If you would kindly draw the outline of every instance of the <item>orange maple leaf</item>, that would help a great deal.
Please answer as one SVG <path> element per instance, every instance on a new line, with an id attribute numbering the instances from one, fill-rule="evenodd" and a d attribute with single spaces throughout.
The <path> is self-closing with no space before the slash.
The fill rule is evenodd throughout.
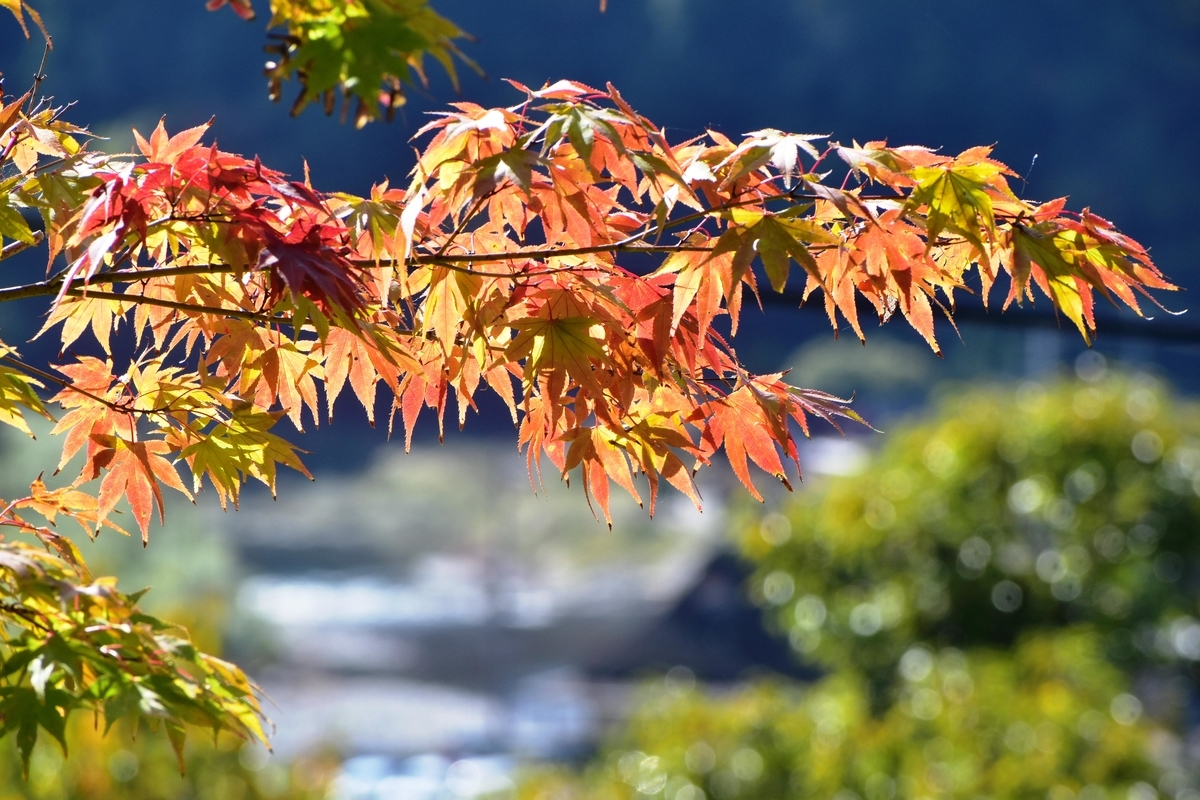
<path id="1" fill-rule="evenodd" d="M 192 499 L 192 494 L 183 483 L 173 464 L 163 455 L 172 451 L 166 442 L 159 440 L 137 442 L 114 436 L 101 439 L 102 448 L 92 462 L 93 471 L 85 472 L 80 480 L 89 480 L 97 476 L 99 470 L 106 470 L 100 484 L 97 513 L 101 521 L 111 514 L 122 499 L 126 499 L 141 531 L 143 543 L 148 541 L 149 522 L 155 505 L 158 509 L 160 524 L 164 521 L 164 502 L 160 482 Z"/>

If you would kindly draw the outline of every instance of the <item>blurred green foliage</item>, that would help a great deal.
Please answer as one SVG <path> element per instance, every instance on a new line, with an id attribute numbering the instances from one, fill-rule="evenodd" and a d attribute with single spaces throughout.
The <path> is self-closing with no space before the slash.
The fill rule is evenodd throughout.
<path id="1" fill-rule="evenodd" d="M 880 800 L 923 797 L 973 797 L 1102 800 L 1152 788 L 1146 781 L 1156 774 L 1144 751 L 1149 729 L 1136 718 L 1136 700 L 1123 692 L 1121 673 L 1098 658 L 1088 634 L 1026 638 L 1011 652 L 924 651 L 926 661 L 908 669 L 909 679 L 886 713 L 873 715 L 862 680 L 850 671 L 837 672 L 809 689 L 777 682 L 756 682 L 725 696 L 655 687 L 648 692 L 618 743 L 579 778 L 564 772 L 540 772 L 524 783 L 522 796 L 530 799 L 579 797 L 629 798 L 655 796 L 673 800 L 756 798 L 826 798 Z M 1119 721 L 1109 710 L 1115 704 Z"/>
<path id="2" fill-rule="evenodd" d="M 88 719 L 74 718 L 69 726 L 70 758 L 66 758 L 55 743 L 42 740 L 33 752 L 28 781 L 21 779 L 21 764 L 12 742 L 6 739 L 0 746 L 0 800 L 229 800 L 315 800 L 327 796 L 327 786 L 338 763 L 333 759 L 309 758 L 286 766 L 268 757 L 266 751 L 231 738 L 222 738 L 218 744 L 193 737 L 186 747 L 187 772 L 182 777 L 174 754 L 165 737 L 144 728 L 134 738 L 128 729 L 115 727 L 107 733 L 95 728 Z"/>
<path id="3" fill-rule="evenodd" d="M 1195 590 L 1200 564 L 1200 405 L 1175 399 L 1151 377 L 1106 374 L 1101 358 L 1083 357 L 1079 371 L 1084 380 L 976 388 L 946 396 L 930 420 L 895 429 L 861 474 L 815 480 L 774 512 L 746 511 L 734 525 L 742 552 L 757 565 L 749 590 L 799 655 L 827 672 L 812 686 L 759 679 L 733 691 L 699 690 L 671 680 L 645 688 L 632 720 L 582 773 L 541 769 L 526 776 L 522 797 L 660 797 L 666 800 L 761 798 L 835 798 L 839 800 L 903 800 L 907 798 L 1045 798 L 1049 800 L 1198 799 L 1179 735 L 1195 665 L 1200 658 L 1200 613 Z M 1158 700 L 1146 708 L 1131 687 Z"/>
<path id="4" fill-rule="evenodd" d="M 741 526 L 741 550 L 759 565 L 752 590 L 776 611 L 775 619 L 801 654 L 830 669 L 854 667 L 877 681 L 889 682 L 902 655 L 917 641 L 940 647 L 1009 646 L 1022 631 L 1088 624 L 1102 635 L 1106 656 L 1128 670 L 1168 661 L 1190 671 L 1200 655 L 1200 627 L 1195 589 L 1200 565 L 1200 406 L 1175 400 L 1151 378 L 1092 374 L 1093 381 L 978 388 L 945 399 L 934 419 L 885 435 L 883 447 L 864 474 L 828 480 L 815 491 L 801 492 L 786 508 Z"/>

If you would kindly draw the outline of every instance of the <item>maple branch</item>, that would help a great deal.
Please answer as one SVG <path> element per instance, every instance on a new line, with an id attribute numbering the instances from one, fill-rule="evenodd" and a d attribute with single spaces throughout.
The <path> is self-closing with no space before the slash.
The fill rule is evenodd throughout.
<path id="1" fill-rule="evenodd" d="M 652 233 L 685 224 L 736 208 L 769 201 L 805 199 L 809 196 L 775 195 L 730 202 L 668 221 L 662 228 L 649 228 L 611 244 L 579 248 L 563 248 L 552 250 L 526 250 L 481 254 L 459 257 L 446 255 L 445 251 L 450 244 L 462 231 L 468 221 L 473 217 L 474 211 L 469 212 L 447 241 L 434 254 L 426 256 L 410 256 L 408 262 L 419 264 L 439 264 L 453 269 L 455 265 L 465 261 L 476 262 L 494 262 L 520 258 L 557 257 L 596 254 L 608 252 L 709 252 L 713 248 L 691 247 L 684 245 L 650 245 L 634 246 Z M 576 267 L 566 267 L 542 272 L 500 273 L 479 273 L 473 270 L 460 270 L 468 273 L 496 277 L 538 276 L 569 270 Z M 385 264 L 395 266 L 404 263 L 399 259 L 348 259 L 349 263 L 357 265 Z M 877 199 L 898 199 L 881 196 Z M 820 199 L 813 195 L 810 199 Z"/>
<path id="2" fill-rule="evenodd" d="M 410 256 L 409 262 L 417 264 L 434 264 L 448 266 L 464 262 L 493 262 L 524 258 L 534 259 L 615 252 L 671 253 L 676 252 L 711 252 L 713 248 L 678 245 L 640 245 L 636 244 L 660 229 L 654 226 L 612 244 L 575 248 L 518 250 L 499 253 L 485 253 L 463 256 L 445 255 L 446 244 L 433 254 L 424 256 Z M 755 197 L 751 199 L 731 202 L 669 220 L 662 230 L 676 227 L 743 206 L 775 201 L 816 201 L 824 198 L 817 194 L 789 194 Z M 875 202 L 880 201 L 904 202 L 909 198 L 905 195 L 859 195 L 858 200 Z M 349 259 L 352 264 L 386 264 L 394 266 L 403 263 L 398 259 Z M 501 274 L 467 271 L 473 274 L 497 277 L 514 277 L 545 274 L 530 272 Z M 810 250 L 828 249 L 839 245 L 813 243 L 806 246 Z M 1016 219 L 1020 217 L 997 212 L 997 218 Z M 461 232 L 461 225 L 451 236 L 451 240 Z M 573 269 L 568 267 L 553 272 Z"/>
<path id="3" fill-rule="evenodd" d="M 620 244 L 633 243 L 644 239 L 658 230 L 665 230 L 706 218 L 724 211 L 764 202 L 768 202 L 782 199 L 793 199 L 786 195 L 760 196 L 749 199 L 736 201 L 732 200 L 726 203 L 669 220 L 661 227 L 648 227 L 643 231 L 632 235 L 621 241 Z"/>
<path id="4" fill-rule="evenodd" d="M 222 273 L 240 271 L 235 266 L 223 264 L 200 264 L 152 269 L 138 269 L 118 270 L 96 274 L 89 279 L 88 284 L 97 283 L 134 283 L 154 278 L 198 274 Z M 64 276 L 60 275 L 42 281 L 9 287 L 0 289 L 0 302 L 43 296 L 56 295 L 64 282 Z"/>
<path id="5" fill-rule="evenodd" d="M 0 249 L 0 262 L 42 242 L 44 238 L 43 232 L 39 230 L 32 233 L 33 242 L 14 241 Z"/>
<path id="6" fill-rule="evenodd" d="M 439 265 L 452 265 L 467 262 L 496 262 L 526 258 L 534 260 L 549 258 L 596 254 L 612 252 L 637 253 L 711 252 L 714 248 L 683 245 L 647 245 L 637 246 L 614 243 L 613 244 L 574 248 L 523 250 L 494 253 L 465 254 L 460 256 L 452 255 L 411 256 L 409 261 L 418 265 L 432 264 Z M 398 259 L 382 259 L 378 261 L 367 259 L 357 259 L 350 262 L 356 264 L 383 264 L 396 265 L 404 262 Z M 480 275 L 498 277 L 531 275 L 538 273 L 520 272 L 507 275 L 492 273 L 475 273 Z M 564 267 L 553 271 L 577 269 L 579 267 Z"/>

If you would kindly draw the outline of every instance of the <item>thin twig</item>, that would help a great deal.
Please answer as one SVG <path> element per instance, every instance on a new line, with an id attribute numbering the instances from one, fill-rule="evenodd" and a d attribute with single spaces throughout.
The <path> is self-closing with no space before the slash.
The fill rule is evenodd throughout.
<path id="1" fill-rule="evenodd" d="M 493 189 L 491 192 L 476 199 L 459 224 L 437 251 L 438 256 L 444 255 L 445 251 L 451 246 L 456 238 L 463 233 L 470 222 L 479 211 L 485 201 L 496 193 L 497 189 Z"/>
<path id="2" fill-rule="evenodd" d="M 33 625 L 46 633 L 55 633 L 53 627 L 37 619 L 40 617 L 44 618 L 44 615 L 22 607 L 14 603 L 0 603 L 0 610 L 7 613 L 20 618 Z"/>
<path id="3" fill-rule="evenodd" d="M 125 413 L 132 413 L 132 410 L 81 388 L 71 382 L 53 374 L 37 368 L 11 356 L 12 355 L 0 356 L 0 361 L 6 361 L 21 370 L 29 374 L 56 384 L 64 388 L 83 395 L 100 403 L 114 411 Z"/>
<path id="4" fill-rule="evenodd" d="M 38 93 L 41 82 L 45 79 L 44 69 L 49 53 L 52 48 L 52 42 L 51 37 L 46 36 L 46 44 L 39 67 L 33 79 L 33 84 L 30 91 L 26 113 L 31 113 L 34 106 L 34 102 L 37 98 Z"/>

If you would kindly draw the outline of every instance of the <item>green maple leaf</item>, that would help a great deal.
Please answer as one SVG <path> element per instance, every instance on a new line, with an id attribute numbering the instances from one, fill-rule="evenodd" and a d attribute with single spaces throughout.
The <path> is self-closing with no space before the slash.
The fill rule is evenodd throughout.
<path id="1" fill-rule="evenodd" d="M 1039 266 L 1046 275 L 1045 288 L 1049 293 L 1053 302 L 1079 329 L 1086 342 L 1090 343 L 1089 321 L 1090 313 L 1090 299 L 1083 296 L 1075 279 L 1081 271 L 1071 263 L 1075 259 L 1074 243 L 1063 235 L 1044 235 L 1038 229 L 1014 224 L 1012 234 L 1014 273 L 1028 279 L 1032 264 Z"/>
<path id="2" fill-rule="evenodd" d="M 932 244 L 943 230 L 949 230 L 962 236 L 983 255 L 987 250 L 979 231 L 986 230 L 994 241 L 996 234 L 992 202 L 985 189 L 988 180 L 1004 170 L 999 165 L 985 162 L 976 164 L 914 168 L 910 174 L 916 184 L 906 205 L 910 209 L 927 205 L 926 222 L 928 241 Z"/>
<path id="3" fill-rule="evenodd" d="M 535 152 L 518 148 L 502 152 L 478 161 L 472 168 L 476 178 L 472 188 L 475 197 L 484 197 L 507 181 L 513 182 L 528 196 L 532 185 L 532 168 L 541 162 L 540 156 Z"/>
<path id="4" fill-rule="evenodd" d="M 300 459 L 298 449 L 282 438 L 269 432 L 281 416 L 281 412 L 268 413 L 248 409 L 235 412 L 231 420 L 217 424 L 199 441 L 187 446 L 180 454 L 190 462 L 195 487 L 198 491 L 202 476 L 208 475 L 223 504 L 227 497 L 237 504 L 241 484 L 246 477 L 252 477 L 264 482 L 274 494 L 278 463 L 295 469 L 311 479 L 310 475 Z"/>
<path id="5" fill-rule="evenodd" d="M 34 235 L 28 224 L 17 209 L 8 204 L 6 195 L 0 193 L 0 246 L 4 239 L 15 240 L 31 246 L 37 244 L 38 240 Z"/>
<path id="6" fill-rule="evenodd" d="M 34 390 L 34 387 L 42 387 L 41 383 L 19 371 L 0 365 L 0 422 L 14 427 L 32 437 L 32 432 L 23 416 L 22 409 L 30 410 L 48 419 L 53 419 Z M 16 352 L 0 343 L 0 357 Z"/>
<path id="7" fill-rule="evenodd" d="M 510 352 L 516 359 L 527 354 L 527 379 L 531 382 L 541 373 L 563 370 L 578 383 L 598 389 L 592 371 L 591 359 L 603 361 L 605 357 L 602 345 L 604 334 L 603 326 L 593 317 L 568 317 L 564 318 L 530 318 L 512 324 L 519 332 L 510 346 Z"/>

